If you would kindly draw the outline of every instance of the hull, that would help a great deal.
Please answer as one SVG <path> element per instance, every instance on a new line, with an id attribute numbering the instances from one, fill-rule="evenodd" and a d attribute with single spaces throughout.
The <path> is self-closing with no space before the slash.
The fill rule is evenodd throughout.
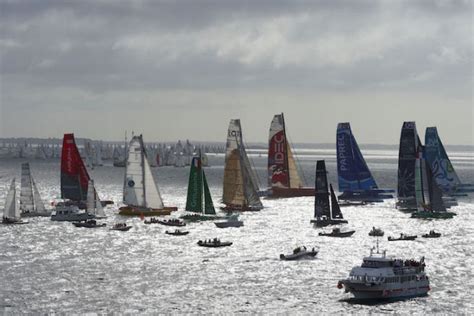
<path id="1" fill-rule="evenodd" d="M 101 224 L 96 224 L 82 223 L 78 223 L 74 222 L 73 224 L 75 227 L 90 228 L 96 228 L 105 227 L 106 225 L 105 223 Z"/>
<path id="2" fill-rule="evenodd" d="M 9 225 L 17 225 L 26 224 L 30 223 L 28 221 L 24 221 L 20 219 L 11 219 L 3 217 L 2 222 L 2 224 Z"/>
<path id="3" fill-rule="evenodd" d="M 161 221 L 157 221 L 157 223 L 162 225 L 169 226 L 181 227 L 186 226 L 186 223 L 182 222 L 175 222 Z"/>
<path id="4" fill-rule="evenodd" d="M 56 215 L 51 215 L 51 221 L 67 221 L 76 222 L 85 221 L 90 219 L 94 219 L 95 217 L 94 215 L 86 213 L 80 213 L 76 214 Z"/>
<path id="5" fill-rule="evenodd" d="M 21 213 L 21 217 L 50 217 L 52 215 L 51 212 L 38 212 L 33 211 L 29 212 L 25 212 Z"/>
<path id="6" fill-rule="evenodd" d="M 316 256 L 318 252 L 316 251 L 303 251 L 296 254 L 292 254 L 288 255 L 280 254 L 280 259 L 282 260 L 291 261 L 303 259 L 313 258 Z"/>
<path id="7" fill-rule="evenodd" d="M 228 242 L 212 243 L 207 243 L 200 241 L 199 240 L 197 244 L 202 247 L 215 248 L 231 246 L 233 244 L 232 242 Z"/>
<path id="8" fill-rule="evenodd" d="M 243 221 L 234 221 L 230 222 L 215 222 L 214 224 L 219 228 L 239 227 L 244 226 Z"/>
<path id="9" fill-rule="evenodd" d="M 349 222 L 346 220 L 333 219 L 331 220 L 317 220 L 314 219 L 309 222 L 313 224 L 317 227 L 326 227 L 332 225 L 348 224 L 347 223 Z"/>
<path id="10" fill-rule="evenodd" d="M 441 233 L 437 233 L 435 234 L 425 234 L 421 236 L 424 238 L 437 238 L 441 237 Z"/>
<path id="11" fill-rule="evenodd" d="M 314 188 L 305 187 L 307 188 L 282 188 L 274 187 L 270 189 L 270 191 L 268 197 L 275 198 L 286 198 L 297 197 L 310 196 L 314 196 L 315 192 Z"/>
<path id="12" fill-rule="evenodd" d="M 420 211 L 412 213 L 411 218 L 431 219 L 448 219 L 453 218 L 456 214 L 452 212 L 431 212 L 423 211 Z"/>
<path id="13" fill-rule="evenodd" d="M 319 233 L 319 236 L 336 237 L 341 238 L 348 237 L 352 236 L 355 232 L 356 231 L 347 231 L 349 232 L 332 233 Z"/>
<path id="14" fill-rule="evenodd" d="M 163 209 L 159 209 L 141 208 L 130 206 L 124 206 L 119 208 L 119 215 L 128 216 L 159 216 L 170 215 L 172 211 L 177 211 L 177 207 L 164 207 Z"/>
<path id="15" fill-rule="evenodd" d="M 426 295 L 430 289 L 428 281 L 422 280 L 423 281 L 398 283 L 389 287 L 383 284 L 381 285 L 376 285 L 360 283 L 343 282 L 346 292 L 350 292 L 354 297 L 356 299 L 364 300 L 377 299 L 399 299 Z"/>
<path id="16" fill-rule="evenodd" d="M 189 232 L 188 231 L 180 232 L 182 231 L 178 232 L 173 232 L 165 231 L 165 234 L 175 236 L 183 236 L 189 234 Z"/>
<path id="17" fill-rule="evenodd" d="M 259 211 L 264 208 L 262 207 L 252 207 L 244 206 L 232 205 L 228 205 L 224 207 L 219 208 L 222 210 L 228 212 L 252 212 Z"/>
<path id="18" fill-rule="evenodd" d="M 223 219 L 226 217 L 224 217 L 209 215 L 191 214 L 188 214 L 181 216 L 180 219 L 193 222 L 202 221 L 207 221 L 219 219 Z"/>
<path id="19" fill-rule="evenodd" d="M 127 231 L 131 229 L 133 227 L 131 226 L 127 226 L 125 227 L 115 228 L 115 227 L 110 229 L 110 230 L 121 231 Z"/>
<path id="20" fill-rule="evenodd" d="M 418 237 L 416 236 L 408 236 L 401 238 L 392 238 L 390 235 L 388 238 L 388 241 L 412 241 L 416 239 Z"/>

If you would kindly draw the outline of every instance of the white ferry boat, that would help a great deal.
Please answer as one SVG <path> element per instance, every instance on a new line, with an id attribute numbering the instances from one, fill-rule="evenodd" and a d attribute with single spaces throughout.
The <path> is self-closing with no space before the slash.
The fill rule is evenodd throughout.
<path id="1" fill-rule="evenodd" d="M 380 254 L 377 248 L 377 253 L 373 254 L 373 249 L 371 249 L 370 256 L 364 258 L 361 266 L 357 266 L 353 267 L 348 278 L 339 281 L 337 285 L 339 289 L 345 288 L 345 293 L 349 292 L 353 294 L 355 299 L 399 299 L 426 295 L 430 289 L 429 279 L 425 272 L 424 256 L 419 261 L 413 260 L 405 260 L 386 257 L 386 251 Z"/>
<path id="2" fill-rule="evenodd" d="M 84 221 L 95 218 L 95 215 L 85 212 L 81 211 L 76 205 L 67 205 L 64 203 L 58 203 L 55 208 L 51 216 L 51 221 Z"/>

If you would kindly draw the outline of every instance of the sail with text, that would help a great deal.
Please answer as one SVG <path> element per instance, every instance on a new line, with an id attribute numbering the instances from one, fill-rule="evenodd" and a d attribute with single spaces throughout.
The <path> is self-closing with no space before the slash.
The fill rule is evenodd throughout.
<path id="1" fill-rule="evenodd" d="M 394 197 L 390 194 L 382 194 L 393 192 L 393 190 L 379 189 L 372 175 L 362 154 L 355 138 L 351 130 L 350 123 L 339 123 L 337 127 L 337 163 L 339 191 L 344 193 L 338 197 L 345 200 L 354 200 L 375 202 Z"/>
<path id="2" fill-rule="evenodd" d="M 76 201 L 86 201 L 87 199 L 88 186 L 90 179 L 89 175 L 80 154 L 75 141 L 74 134 L 64 134 L 61 158 L 61 198 Z"/>
<path id="3" fill-rule="evenodd" d="M 260 210 L 263 206 L 257 193 L 258 189 L 255 172 L 251 168 L 250 162 L 243 144 L 241 127 L 239 119 L 232 119 L 229 125 L 226 146 L 226 153 L 224 173 L 223 194 L 222 202 L 226 205 L 225 210 L 247 211 Z"/>
<path id="4" fill-rule="evenodd" d="M 268 185 L 271 191 L 271 195 L 274 197 L 310 196 L 314 195 L 314 188 L 305 188 L 297 164 L 295 157 L 293 153 L 287 136 L 284 117 L 283 113 L 274 115 L 270 125 L 269 136 L 268 161 Z"/>
<path id="5" fill-rule="evenodd" d="M 465 195 L 461 193 L 474 192 L 474 186 L 471 184 L 463 184 L 457 174 L 450 160 L 438 134 L 436 127 L 427 127 L 425 135 L 425 143 L 426 159 L 432 169 L 433 175 L 437 183 L 443 192 L 452 195 Z"/>

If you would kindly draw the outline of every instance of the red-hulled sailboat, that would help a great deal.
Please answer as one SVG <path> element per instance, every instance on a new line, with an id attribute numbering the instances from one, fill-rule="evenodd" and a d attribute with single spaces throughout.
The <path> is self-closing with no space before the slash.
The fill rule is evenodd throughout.
<path id="1" fill-rule="evenodd" d="M 284 115 L 282 113 L 274 116 L 270 126 L 269 137 L 268 162 L 268 182 L 269 188 L 264 195 L 275 198 L 281 198 L 307 196 L 314 196 L 315 189 L 310 187 L 304 187 L 298 170 L 297 165 L 287 138 L 285 127 Z"/>
<path id="2" fill-rule="evenodd" d="M 89 175 L 86 167 L 81 157 L 75 141 L 74 134 L 70 133 L 71 134 L 64 134 L 61 158 L 61 198 L 68 200 L 73 204 L 78 206 L 85 209 L 86 205 L 89 184 L 91 179 Z M 113 204 L 113 201 L 101 201 L 102 205 Z M 93 192 L 97 193 L 94 188 Z"/>

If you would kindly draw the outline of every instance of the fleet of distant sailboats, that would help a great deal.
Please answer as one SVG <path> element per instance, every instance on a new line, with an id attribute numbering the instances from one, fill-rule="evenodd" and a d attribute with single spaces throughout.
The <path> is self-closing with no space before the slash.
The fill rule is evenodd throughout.
<path id="1" fill-rule="evenodd" d="M 211 221 L 219 228 L 240 227 L 244 225 L 238 214 L 245 211 L 261 211 L 264 207 L 261 198 L 287 198 L 305 196 L 314 196 L 314 218 L 309 221 L 317 228 L 336 225 L 330 232 L 318 232 L 319 236 L 345 238 L 351 237 L 356 230 L 343 230 L 338 226 L 348 223 L 341 211 L 341 205 L 360 205 L 382 202 L 393 197 L 394 190 L 379 188 L 365 160 L 348 123 L 339 123 L 337 127 L 336 154 L 339 191 L 339 200 L 328 180 L 325 160 L 316 161 L 315 187 L 305 187 L 304 180 L 287 136 L 283 112 L 274 116 L 270 126 L 268 154 L 268 188 L 260 192 L 258 176 L 248 156 L 239 119 L 231 119 L 227 133 L 221 209 L 227 213 L 223 216 L 217 215 L 203 166 L 207 164 L 207 156 L 198 148 L 193 146 L 187 141 L 183 146 L 181 142 L 165 151 L 145 145 L 142 135 L 135 135 L 122 147 L 106 147 L 115 167 L 125 167 L 123 186 L 123 206 L 119 206 L 119 215 L 140 217 L 169 215 L 178 209 L 172 206 L 165 206 L 152 167 L 165 165 L 190 166 L 185 213 L 179 219 L 159 220 L 152 218 L 145 224 L 158 223 L 169 226 L 185 226 L 186 222 Z M 26 224 L 22 217 L 49 216 L 52 221 L 70 221 L 77 227 L 99 228 L 107 225 L 96 221 L 107 217 L 103 207 L 114 202 L 101 200 L 87 169 L 103 165 L 103 145 L 86 141 L 82 153 L 78 147 L 73 133 L 64 134 L 62 147 L 37 146 L 33 155 L 34 159 L 46 159 L 48 147 L 54 155 L 61 147 L 60 184 L 61 200 L 55 201 L 53 209 L 46 209 L 27 161 L 21 164 L 21 188 L 18 205 L 15 178 L 11 182 L 6 197 L 2 220 L 3 225 Z M 429 219 L 449 219 L 456 215 L 448 209 L 458 204 L 455 197 L 464 196 L 474 191 L 474 185 L 462 183 L 449 159 L 435 127 L 427 127 L 423 146 L 417 132 L 415 122 L 404 122 L 401 131 L 398 165 L 397 208 L 410 213 L 412 218 Z M 393 298 L 423 295 L 429 291 L 429 282 L 424 270 L 424 259 L 400 261 L 374 255 L 371 250 L 370 257 L 365 257 L 360 267 L 354 267 L 349 277 L 339 281 L 337 286 L 353 293 L 356 298 Z M 318 252 L 314 247 L 310 252 L 303 246 L 295 249 L 291 255 L 280 254 L 280 260 L 296 260 L 315 257 Z M 198 246 L 212 248 L 229 247 L 234 242 L 215 239 L 197 241 Z M 124 223 L 117 223 L 109 230 L 116 231 L 128 231 L 132 227 Z M 399 238 L 388 237 L 389 241 L 413 241 L 417 236 L 409 236 L 402 233 Z M 33 151 L 27 146 L 20 146 L 19 157 L 26 157 Z M 403 278 L 389 277 L 394 273 L 406 274 L 413 284 L 404 284 Z M 370 236 L 382 237 L 384 233 L 381 229 L 373 227 Z M 165 234 L 176 236 L 186 236 L 190 232 L 177 230 Z M 439 238 L 441 234 L 431 230 L 424 238 Z M 367 276 L 375 270 L 376 276 Z M 0 154 L 6 154 L 3 146 Z M 376 292 L 366 288 L 378 288 Z"/>

